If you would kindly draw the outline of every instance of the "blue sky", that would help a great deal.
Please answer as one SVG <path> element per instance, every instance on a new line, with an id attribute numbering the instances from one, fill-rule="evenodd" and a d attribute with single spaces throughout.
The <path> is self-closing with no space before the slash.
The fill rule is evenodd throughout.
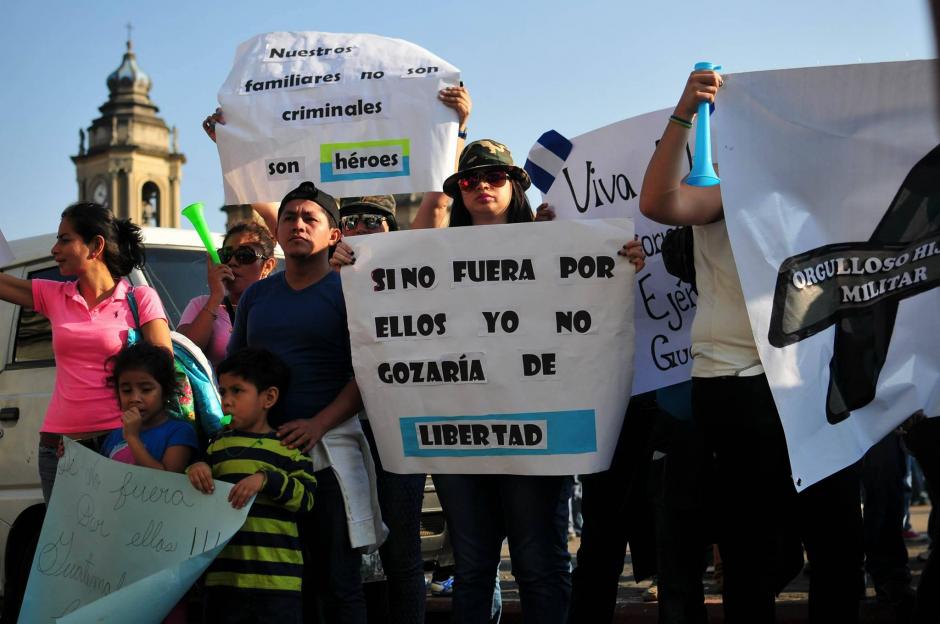
<path id="1" fill-rule="evenodd" d="M 5 81 L 0 93 L 0 185 L 5 195 L 0 214 L 0 227 L 9 240 L 55 230 L 61 209 L 78 198 L 74 167 L 68 157 L 77 153 L 79 128 L 87 128 L 108 96 L 105 77 L 121 63 L 128 20 L 134 24 L 133 42 L 140 66 L 154 80 L 151 95 L 167 124 L 179 126 L 181 151 L 186 155 L 181 199 L 184 204 L 202 200 L 212 229 L 223 228 L 221 176 L 215 147 L 201 132 L 200 121 L 216 107 L 216 92 L 228 73 L 237 44 L 259 33 L 282 30 L 372 33 L 406 39 L 430 50 L 460 68 L 475 103 L 470 123 L 471 138 L 492 137 L 507 144 L 520 164 L 537 136 L 549 128 L 571 137 L 621 119 L 674 104 L 694 61 L 713 60 L 728 72 L 935 57 L 927 0 L 831 0 L 668 2 L 610 0 L 483 2 L 320 2 L 297 0 L 277 4 L 236 1 L 222 3 L 52 0 L 45 2 L 5 2 L 0 10 L 0 61 Z"/>

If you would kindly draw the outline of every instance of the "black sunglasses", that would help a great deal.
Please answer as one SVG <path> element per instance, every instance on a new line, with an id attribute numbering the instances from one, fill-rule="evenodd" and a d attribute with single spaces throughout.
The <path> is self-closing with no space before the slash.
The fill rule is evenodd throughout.
<path id="1" fill-rule="evenodd" d="M 343 230 L 352 230 L 356 228 L 360 220 L 368 230 L 376 230 L 380 228 L 382 223 L 388 220 L 388 217 L 384 216 L 369 214 L 355 214 L 341 217 L 341 226 Z"/>
<path id="2" fill-rule="evenodd" d="M 459 177 L 457 181 L 461 191 L 468 191 L 477 187 L 481 182 L 485 182 L 492 187 L 497 188 L 502 187 L 510 177 L 509 172 L 502 170 L 491 170 L 478 173 L 474 173 Z"/>
<path id="3" fill-rule="evenodd" d="M 237 248 L 225 247 L 219 248 L 217 251 L 221 264 L 228 264 L 233 257 L 239 265 L 246 265 L 254 263 L 257 260 L 265 260 L 269 258 L 248 245 L 242 245 Z"/>

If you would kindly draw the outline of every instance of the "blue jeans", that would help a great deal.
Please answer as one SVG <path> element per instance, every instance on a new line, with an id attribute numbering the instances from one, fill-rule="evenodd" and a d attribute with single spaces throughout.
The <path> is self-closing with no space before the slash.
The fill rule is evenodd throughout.
<path id="1" fill-rule="evenodd" d="M 426 591 L 420 540 L 420 523 L 425 481 L 425 474 L 398 474 L 385 471 L 376 448 L 373 432 L 368 421 L 362 421 L 363 430 L 369 442 L 377 477 L 377 492 L 383 520 L 389 530 L 389 535 L 379 550 L 387 582 L 387 614 L 392 615 L 396 624 L 424 624 Z"/>
<path id="2" fill-rule="evenodd" d="M 44 502 L 48 505 L 53 487 L 56 477 L 58 461 L 58 457 L 57 450 L 40 445 L 38 448 L 38 457 L 37 461 L 39 474 Z"/>
<path id="3" fill-rule="evenodd" d="M 493 572 L 499 565 L 502 540 L 508 538 L 513 574 L 519 586 L 523 623 L 560 624 L 566 621 L 571 589 L 571 568 L 567 545 L 568 498 L 571 490 L 571 477 L 563 476 L 475 475 L 433 475 L 434 482 L 447 521 L 455 559 L 455 576 L 453 600 L 453 621 L 457 624 L 485 624 L 490 621 L 494 582 Z"/>

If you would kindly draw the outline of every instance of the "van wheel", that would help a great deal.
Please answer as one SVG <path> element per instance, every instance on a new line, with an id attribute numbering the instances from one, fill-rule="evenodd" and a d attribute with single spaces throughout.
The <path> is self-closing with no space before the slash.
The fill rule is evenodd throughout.
<path id="1" fill-rule="evenodd" d="M 7 543 L 8 547 L 4 561 L 6 573 L 4 587 L 2 618 L 2 622 L 11 624 L 17 621 L 20 609 L 31 569 L 41 530 L 44 510 L 40 508 L 33 508 L 22 515 L 18 520 L 9 535 Z"/>

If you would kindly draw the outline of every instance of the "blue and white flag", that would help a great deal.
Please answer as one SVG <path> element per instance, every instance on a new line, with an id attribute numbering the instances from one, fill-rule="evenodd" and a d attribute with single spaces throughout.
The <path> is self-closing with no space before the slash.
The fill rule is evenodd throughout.
<path id="1" fill-rule="evenodd" d="M 547 193 L 554 182 L 555 178 L 564 166 L 565 162 L 573 148 L 573 143 L 553 129 L 543 133 L 529 153 L 524 168 L 530 175 L 533 185 L 543 193 Z"/>

